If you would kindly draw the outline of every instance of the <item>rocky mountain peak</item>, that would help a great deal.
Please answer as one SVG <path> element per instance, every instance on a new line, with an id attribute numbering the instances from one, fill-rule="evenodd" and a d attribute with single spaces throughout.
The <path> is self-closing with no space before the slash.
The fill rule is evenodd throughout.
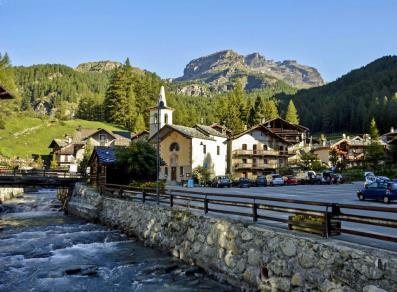
<path id="1" fill-rule="evenodd" d="M 192 81 L 197 81 L 205 85 L 210 92 L 222 92 L 230 90 L 231 86 L 236 78 L 242 79 L 246 80 L 245 89 L 257 89 L 265 87 L 273 83 L 278 80 L 284 81 L 289 85 L 298 88 L 307 88 L 319 86 L 325 84 L 319 72 L 315 68 L 305 65 L 300 64 L 294 60 L 276 61 L 268 60 L 258 52 L 256 52 L 243 56 L 232 50 L 224 50 L 192 60 L 186 66 L 182 77 L 175 79 L 176 82 L 181 81 L 191 81 L 188 87 L 192 87 Z M 199 90 L 195 87 L 195 92 L 203 92 L 203 90 Z M 185 93 L 186 89 L 181 91 Z"/>
<path id="2" fill-rule="evenodd" d="M 102 61 L 88 62 L 87 62 L 79 64 L 75 69 L 76 71 L 83 72 L 103 72 L 110 71 L 122 65 L 120 62 L 118 62 L 107 60 Z"/>

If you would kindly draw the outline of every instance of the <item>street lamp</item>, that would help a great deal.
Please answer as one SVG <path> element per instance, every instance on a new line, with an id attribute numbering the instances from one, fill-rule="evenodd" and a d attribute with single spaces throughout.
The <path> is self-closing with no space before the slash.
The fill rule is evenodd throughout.
<path id="1" fill-rule="evenodd" d="M 160 138 L 159 134 L 160 128 L 160 110 L 165 109 L 164 102 L 161 100 L 160 100 L 157 107 L 157 150 L 156 157 L 157 161 L 156 172 L 156 190 L 157 204 L 161 203 L 160 202 L 160 192 L 159 188 L 160 180 L 159 176 L 160 174 Z"/>

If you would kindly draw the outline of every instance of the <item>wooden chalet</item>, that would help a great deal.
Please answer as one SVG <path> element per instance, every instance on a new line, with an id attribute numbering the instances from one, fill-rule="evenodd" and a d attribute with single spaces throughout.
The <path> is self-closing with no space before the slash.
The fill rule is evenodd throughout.
<path id="1" fill-rule="evenodd" d="M 292 144 L 299 144 L 302 146 L 304 146 L 309 135 L 309 129 L 301 125 L 293 124 L 279 117 L 265 122 L 262 124 L 269 130 L 275 134 L 281 137 L 286 141 Z"/>
<path id="2" fill-rule="evenodd" d="M 114 165 L 116 161 L 115 150 L 114 148 L 105 147 L 101 146 L 96 146 L 94 149 L 92 154 L 89 160 L 90 174 L 90 183 L 94 186 L 99 188 L 104 186 L 107 182 L 108 174 L 107 170 L 110 166 Z"/>

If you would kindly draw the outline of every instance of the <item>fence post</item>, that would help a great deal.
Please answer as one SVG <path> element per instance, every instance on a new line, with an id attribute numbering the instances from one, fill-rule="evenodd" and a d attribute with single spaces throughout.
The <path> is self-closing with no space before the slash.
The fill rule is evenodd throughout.
<path id="1" fill-rule="evenodd" d="M 255 200 L 254 198 L 252 207 L 253 217 L 253 221 L 256 222 L 257 222 L 258 217 L 257 212 L 257 203 L 256 205 Z"/>
<path id="2" fill-rule="evenodd" d="M 123 191 L 121 187 L 120 186 L 119 193 L 119 197 L 122 198 L 123 196 Z"/>
<path id="3" fill-rule="evenodd" d="M 145 203 L 145 199 L 146 193 L 144 188 L 142 191 L 142 203 Z"/>
<path id="4" fill-rule="evenodd" d="M 204 202 L 204 211 L 206 215 L 208 212 L 208 202 L 207 195 L 205 195 Z"/>

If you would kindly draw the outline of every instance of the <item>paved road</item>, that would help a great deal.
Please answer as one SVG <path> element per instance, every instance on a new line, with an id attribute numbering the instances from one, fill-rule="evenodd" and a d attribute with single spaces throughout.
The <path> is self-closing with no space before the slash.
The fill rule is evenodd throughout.
<path id="1" fill-rule="evenodd" d="M 352 184 L 334 185 L 302 185 L 294 186 L 272 187 L 231 188 L 204 188 L 198 187 L 191 189 L 180 187 L 172 187 L 172 189 L 207 193 L 216 193 L 230 195 L 226 198 L 222 197 L 215 197 L 232 201 L 243 201 L 252 202 L 252 199 L 240 199 L 234 197 L 237 196 L 261 196 L 322 202 L 346 204 L 392 208 L 397 208 L 397 202 L 388 205 L 381 202 L 371 201 L 360 202 L 356 195 L 357 190 L 363 187 L 363 182 L 357 182 Z M 367 238 L 344 234 L 334 238 L 388 249 L 397 250 L 397 243 L 393 243 Z M 397 236 L 397 229 L 366 224 L 360 224 L 347 222 L 343 222 L 342 227 L 355 230 L 368 231 L 389 235 Z M 344 213 L 393 219 L 397 220 L 397 214 L 393 213 L 342 209 Z M 214 208 L 222 210 L 231 210 L 240 212 L 251 213 L 250 209 L 238 207 L 228 207 L 210 204 L 209 208 Z M 257 213 L 264 215 L 272 216 L 287 219 L 289 214 L 261 210 Z M 269 224 L 278 227 L 287 228 L 286 224 L 273 221 L 267 221 L 261 220 L 256 224 Z M 273 204 L 283 206 L 297 207 L 302 208 L 302 205 L 271 202 Z M 325 207 L 315 207 L 311 206 L 310 209 L 321 210 L 325 211 Z M 190 204 L 202 206 L 202 203 L 191 202 Z M 245 221 L 249 221 L 249 218 L 239 217 L 238 218 Z M 222 215 L 227 216 L 237 217 L 230 215 Z"/>

